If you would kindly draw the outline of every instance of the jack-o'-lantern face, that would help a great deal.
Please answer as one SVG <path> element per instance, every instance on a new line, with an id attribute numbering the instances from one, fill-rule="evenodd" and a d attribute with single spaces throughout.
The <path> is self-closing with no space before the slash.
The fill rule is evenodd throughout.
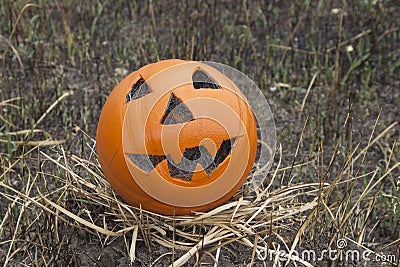
<path id="1" fill-rule="evenodd" d="M 231 197 L 243 183 L 251 168 L 255 157 L 257 137 L 255 120 L 251 109 L 245 98 L 233 82 L 223 74 L 208 65 L 197 62 L 190 62 L 175 60 L 167 60 L 146 66 L 125 78 L 113 91 L 120 91 L 117 95 L 111 94 L 103 110 L 99 123 L 97 138 L 97 146 L 99 158 L 107 178 L 116 191 L 129 203 L 164 214 L 186 214 L 192 211 L 203 211 L 216 206 Z M 119 134 L 118 141 L 113 140 Z M 110 100 L 112 105 L 106 105 Z"/>

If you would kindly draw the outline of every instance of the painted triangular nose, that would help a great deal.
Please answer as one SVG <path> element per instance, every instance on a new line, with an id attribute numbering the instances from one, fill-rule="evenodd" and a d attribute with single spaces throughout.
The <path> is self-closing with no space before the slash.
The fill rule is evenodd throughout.
<path id="1" fill-rule="evenodd" d="M 194 118 L 191 112 L 187 106 L 178 98 L 172 93 L 170 96 L 166 109 L 165 113 L 161 121 L 161 124 L 168 125 L 188 122 L 194 120 Z"/>

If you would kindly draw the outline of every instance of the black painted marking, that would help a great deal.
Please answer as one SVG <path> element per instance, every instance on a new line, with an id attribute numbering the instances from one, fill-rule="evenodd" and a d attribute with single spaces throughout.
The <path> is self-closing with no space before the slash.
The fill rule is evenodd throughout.
<path id="1" fill-rule="evenodd" d="M 194 118 L 191 112 L 187 106 L 178 98 L 172 93 L 170 96 L 166 109 L 165 113 L 161 121 L 161 124 L 168 125 L 187 122 L 194 120 Z"/>
<path id="2" fill-rule="evenodd" d="M 212 164 L 211 164 L 204 169 L 208 176 L 210 176 L 213 171 L 224 161 L 231 152 L 233 147 L 233 143 L 234 143 L 236 138 L 232 138 L 232 139 L 225 140 L 221 143 L 220 147 L 217 152 Z"/>
<path id="3" fill-rule="evenodd" d="M 172 158 L 168 155 L 167 157 L 169 170 L 170 172 L 170 176 L 174 178 L 178 178 L 182 179 L 186 181 L 191 181 L 197 164 L 199 164 L 205 169 L 211 164 L 213 163 L 213 157 L 205 147 L 201 145 L 202 146 L 198 146 L 190 148 L 186 148 L 183 154 L 182 160 L 178 163 L 174 162 Z"/>
<path id="4" fill-rule="evenodd" d="M 148 173 L 152 171 L 159 163 L 166 159 L 166 156 L 162 155 L 162 156 L 155 155 L 137 154 L 128 154 L 128 155 L 130 159 L 133 163 L 144 171 Z"/>
<path id="5" fill-rule="evenodd" d="M 197 164 L 201 165 L 208 176 L 210 176 L 213 172 L 228 156 L 231 152 L 236 138 L 231 138 L 233 139 L 224 140 L 217 152 L 215 158 L 213 158 L 209 151 L 203 145 L 190 148 L 186 148 L 183 154 L 183 156 L 179 163 L 175 162 L 170 155 L 165 156 L 140 154 L 128 154 L 129 158 L 134 164 L 147 173 L 151 172 L 160 163 L 167 158 L 167 160 L 170 176 L 185 181 L 191 182 L 196 168 Z"/>
<path id="6" fill-rule="evenodd" d="M 220 85 L 212 78 L 210 76 L 208 73 L 202 70 L 199 69 L 195 71 L 192 76 L 193 87 L 196 89 L 221 89 Z"/>
<path id="7" fill-rule="evenodd" d="M 146 95 L 151 93 L 150 87 L 148 85 L 143 78 L 140 78 L 137 82 L 132 85 L 132 87 L 130 91 L 126 96 L 126 103 L 133 100 L 138 99 Z"/>

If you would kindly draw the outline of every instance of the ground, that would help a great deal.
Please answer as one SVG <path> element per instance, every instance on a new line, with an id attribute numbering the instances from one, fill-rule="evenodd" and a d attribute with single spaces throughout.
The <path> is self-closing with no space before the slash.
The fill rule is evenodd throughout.
<path id="1" fill-rule="evenodd" d="M 382 262 L 345 257 L 349 251 L 375 251 L 387 265 L 399 266 L 400 214 L 400 126 L 400 78 L 400 22 L 398 18 L 399 0 L 349 1 L 236 1 L 45 1 L 20 1 L 2 0 L 0 4 L 0 58 L 1 62 L 0 123 L 0 262 L 9 266 L 159 266 L 165 266 L 178 259 L 197 243 L 205 240 L 217 223 L 218 214 L 199 223 L 193 218 L 165 218 L 126 206 L 112 193 L 98 166 L 94 146 L 97 123 L 103 105 L 114 86 L 129 73 L 149 63 L 168 58 L 215 61 L 235 67 L 253 79 L 266 96 L 274 115 L 277 134 L 276 158 L 265 183 L 273 182 L 262 200 L 276 199 L 258 213 L 252 229 L 245 229 L 246 214 L 231 223 L 224 224 L 236 235 L 201 247 L 186 265 L 248 266 L 281 265 L 286 263 L 267 256 L 262 260 L 262 250 L 255 251 L 245 240 L 288 253 L 292 246 L 299 253 L 313 251 L 321 256 L 324 250 L 337 250 L 342 257 L 325 257 L 305 260 L 314 266 L 382 266 Z M 62 209 L 98 226 L 114 230 L 129 229 L 117 238 L 103 234 L 67 215 Z M 139 225 L 133 261 L 130 256 L 134 225 Z M 253 200 L 244 188 L 230 201 Z M 304 189 L 285 197 L 285 191 L 304 184 Z M 250 202 L 244 207 L 257 209 L 263 202 Z M 186 232 L 193 233 L 193 240 L 188 241 Z M 303 265 L 294 259 L 289 265 Z"/>

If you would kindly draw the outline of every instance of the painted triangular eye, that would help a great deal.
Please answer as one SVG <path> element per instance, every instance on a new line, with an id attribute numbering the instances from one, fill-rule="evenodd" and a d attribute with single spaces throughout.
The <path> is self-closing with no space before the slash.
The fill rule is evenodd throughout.
<path id="1" fill-rule="evenodd" d="M 166 109 L 165 113 L 161 121 L 161 124 L 169 125 L 187 122 L 194 120 L 194 118 L 188 107 L 178 98 L 172 93 L 170 96 Z"/>
<path id="2" fill-rule="evenodd" d="M 140 78 L 137 82 L 133 84 L 131 89 L 129 93 L 126 96 L 126 103 L 133 100 L 138 99 L 146 95 L 151 93 L 151 91 L 148 85 L 143 78 Z"/>
<path id="3" fill-rule="evenodd" d="M 199 69 L 195 71 L 192 76 L 193 87 L 196 89 L 221 89 L 220 85 L 212 78 L 210 76 L 208 73 L 200 69 Z"/>
<path id="4" fill-rule="evenodd" d="M 166 159 L 166 156 L 162 155 L 162 156 L 155 155 L 137 154 L 128 154 L 129 159 L 138 167 L 147 173 L 151 172 L 159 163 Z"/>

